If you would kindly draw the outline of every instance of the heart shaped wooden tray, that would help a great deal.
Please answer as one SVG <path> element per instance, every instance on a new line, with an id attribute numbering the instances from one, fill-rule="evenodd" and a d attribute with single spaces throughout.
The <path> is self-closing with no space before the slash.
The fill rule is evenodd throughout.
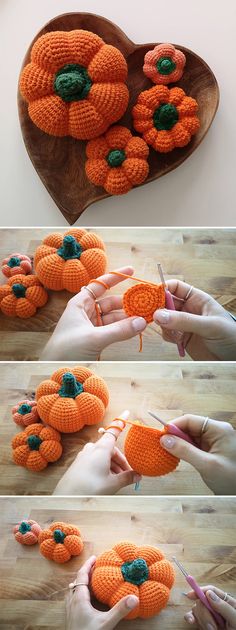
<path id="1" fill-rule="evenodd" d="M 40 178 L 58 207 L 69 223 L 73 224 L 90 204 L 109 196 L 102 188 L 95 186 L 89 182 L 86 176 L 84 167 L 85 161 L 85 142 L 76 140 L 70 137 L 60 138 L 47 135 L 35 126 L 29 117 L 27 105 L 23 100 L 18 89 L 18 106 L 21 128 L 26 148 L 30 158 Z M 215 76 L 204 60 L 190 50 L 176 44 L 178 48 L 184 52 L 187 60 L 184 75 L 178 85 L 198 101 L 201 125 L 199 131 L 185 148 L 174 150 L 168 154 L 162 154 L 155 152 L 151 147 L 149 156 L 150 172 L 145 184 L 160 177 L 179 166 L 199 145 L 208 131 L 217 110 L 219 99 L 219 89 Z M 145 53 L 157 44 L 151 43 L 139 45 L 132 42 L 120 28 L 105 18 L 89 13 L 69 13 L 58 16 L 45 25 L 36 36 L 30 46 L 24 59 L 22 69 L 30 60 L 30 52 L 35 41 L 42 35 L 50 31 L 63 30 L 83 29 L 91 31 L 102 37 L 106 42 L 119 48 L 127 60 L 128 68 L 128 86 L 130 94 L 130 99 L 128 109 L 118 124 L 123 124 L 130 128 L 133 132 L 131 111 L 140 92 L 151 87 L 152 83 L 143 73 L 142 67 Z"/>

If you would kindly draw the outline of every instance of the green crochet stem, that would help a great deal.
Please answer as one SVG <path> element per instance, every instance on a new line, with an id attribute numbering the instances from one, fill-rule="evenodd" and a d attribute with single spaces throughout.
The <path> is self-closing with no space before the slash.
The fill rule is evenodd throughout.
<path id="1" fill-rule="evenodd" d="M 75 398 L 83 392 L 83 386 L 80 382 L 76 380 L 75 376 L 72 373 L 68 372 L 63 375 L 62 382 L 62 386 L 58 392 L 61 397 Z"/>
<path id="2" fill-rule="evenodd" d="M 156 67 L 159 73 L 163 75 L 168 75 L 172 73 L 175 70 L 176 66 L 176 65 L 170 57 L 162 57 L 157 61 L 156 66 Z"/>
<path id="3" fill-rule="evenodd" d="M 25 297 L 26 289 L 27 288 L 22 285 L 17 283 L 12 285 L 12 290 L 16 298 L 21 298 Z"/>
<path id="4" fill-rule="evenodd" d="M 23 534 L 24 534 L 29 531 L 31 531 L 31 525 L 28 523 L 24 521 L 22 521 L 19 527 L 19 531 Z"/>
<path id="5" fill-rule="evenodd" d="M 59 543 L 63 544 L 64 540 L 66 536 L 66 534 L 59 529 L 55 529 L 57 530 L 54 530 L 53 535 L 54 541 L 57 543 Z"/>
<path id="6" fill-rule="evenodd" d="M 126 158 L 125 152 L 122 150 L 114 149 L 109 152 L 106 158 L 107 161 L 110 167 L 117 167 L 121 165 Z"/>
<path id="7" fill-rule="evenodd" d="M 27 439 L 28 447 L 29 445 L 30 450 L 39 450 L 40 444 L 41 446 L 42 441 L 40 437 L 36 435 L 30 435 Z"/>
<path id="8" fill-rule="evenodd" d="M 18 409 L 18 414 L 19 412 L 22 416 L 23 415 L 27 414 L 31 412 L 32 408 L 29 404 L 25 403 L 23 403 Z"/>
<path id="9" fill-rule="evenodd" d="M 92 85 L 92 82 L 85 67 L 81 65 L 77 64 L 67 64 L 60 69 L 59 69 L 55 76 L 54 85 L 55 92 L 59 97 L 66 102 L 78 101 L 86 98 L 89 92 Z"/>
<path id="10" fill-rule="evenodd" d="M 19 266 L 21 262 L 20 258 L 19 258 L 15 256 L 16 257 L 11 257 L 8 262 L 7 265 L 11 268 Z"/>
<path id="11" fill-rule="evenodd" d="M 57 250 L 57 254 L 65 260 L 74 259 L 79 259 L 83 251 L 82 247 L 81 246 L 72 235 L 68 235 L 64 237 L 62 246 Z"/>
<path id="12" fill-rule="evenodd" d="M 175 106 L 170 103 L 166 103 L 168 104 L 163 104 L 158 107 L 154 112 L 153 119 L 154 125 L 157 130 L 169 130 L 175 125 L 178 120 L 179 116 L 178 112 Z"/>
<path id="13" fill-rule="evenodd" d="M 121 567 L 121 571 L 125 581 L 134 584 L 138 586 L 145 582 L 149 577 L 149 573 L 147 564 L 145 560 L 141 558 L 139 558 L 129 562 L 125 562 Z"/>

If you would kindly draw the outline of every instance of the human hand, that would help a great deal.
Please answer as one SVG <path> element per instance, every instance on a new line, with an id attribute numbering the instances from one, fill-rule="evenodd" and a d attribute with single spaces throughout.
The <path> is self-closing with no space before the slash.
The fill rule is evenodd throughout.
<path id="1" fill-rule="evenodd" d="M 160 324 L 164 340 L 174 343 L 182 342 L 189 355 L 195 360 L 236 360 L 236 323 L 227 311 L 208 294 L 198 289 L 193 287 L 191 291 L 190 285 L 175 279 L 167 281 L 167 286 L 173 297 L 175 305 L 176 311 L 172 311 L 165 309 L 160 309 L 155 312 L 153 318 L 155 323 Z"/>
<path id="2" fill-rule="evenodd" d="M 54 494 L 61 495 L 112 495 L 118 492 L 122 488 L 141 480 L 141 476 L 131 469 L 124 455 L 115 445 L 121 429 L 123 430 L 125 424 L 121 421 L 114 421 L 112 424 L 118 427 L 117 429 L 109 429 L 109 432 L 105 432 L 99 440 L 95 443 L 89 442 L 78 455 L 61 479 L 54 490 Z M 125 412 L 118 417 L 127 419 L 129 412 Z"/>
<path id="3" fill-rule="evenodd" d="M 66 630 L 113 630 L 122 619 L 132 610 L 138 605 L 139 601 L 137 597 L 133 595 L 127 596 L 122 599 L 112 608 L 107 612 L 102 612 L 94 608 L 91 603 L 89 588 L 89 582 L 91 573 L 96 560 L 96 556 L 91 556 L 80 569 L 77 575 L 76 582 L 83 583 L 73 589 L 71 589 L 66 599 Z"/>
<path id="4" fill-rule="evenodd" d="M 89 290 L 84 288 L 76 295 L 70 299 L 54 331 L 41 356 L 41 360 L 97 360 L 103 349 L 113 343 L 129 339 L 143 332 L 147 324 L 143 317 L 127 317 L 122 307 L 122 295 L 110 295 L 103 297 L 106 291 L 105 287 L 95 281 L 89 284 Z M 97 278 L 110 287 L 117 285 L 124 280 L 119 277 L 109 273 Z M 103 326 L 97 326 L 97 315 L 95 301 L 97 302 L 101 310 Z M 132 276 L 134 271 L 132 267 L 122 267 L 119 272 Z"/>
<path id="5" fill-rule="evenodd" d="M 160 439 L 161 444 L 167 451 L 189 463 L 199 472 L 203 480 L 206 484 L 215 494 L 232 495 L 236 494 L 236 433 L 231 424 L 210 419 L 205 423 L 206 418 L 201 416 L 191 415 L 185 415 L 174 420 L 174 424 L 188 434 L 197 445 L 193 446 L 182 439 L 170 434 L 164 436 Z"/>
<path id="6" fill-rule="evenodd" d="M 211 585 L 209 585 L 202 588 L 208 599 L 210 604 L 214 611 L 218 612 L 225 621 L 225 630 L 236 630 L 236 598 L 232 597 L 221 590 Z M 187 595 L 188 598 L 196 601 L 191 611 L 188 612 L 184 617 L 186 622 L 202 630 L 218 630 L 218 626 L 212 615 L 197 597 L 194 591 L 190 591 Z"/>

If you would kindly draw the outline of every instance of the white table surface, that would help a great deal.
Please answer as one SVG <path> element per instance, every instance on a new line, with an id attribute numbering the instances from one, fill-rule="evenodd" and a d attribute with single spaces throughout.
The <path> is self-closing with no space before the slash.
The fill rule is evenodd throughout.
<path id="1" fill-rule="evenodd" d="M 76 224 L 87 226 L 146 225 L 177 226 L 231 226 L 235 225 L 235 150 L 236 104 L 235 62 L 236 58 L 235 37 L 236 16 L 234 0 L 221 1 L 217 0 L 158 0 L 127 0 L 80 0 L 0 0 L 0 50 L 1 80 L 0 117 L 1 157 L 0 182 L 1 197 L 0 226 L 61 226 L 68 225 L 38 177 L 27 155 L 21 135 L 16 104 L 16 93 L 18 77 L 23 57 L 34 36 L 48 20 L 59 14 L 71 11 L 87 11 L 103 15 L 121 27 L 131 39 L 139 43 L 151 41 L 170 41 L 181 44 L 193 50 L 206 60 L 215 74 L 220 86 L 221 94 L 220 106 L 213 124 L 204 141 L 192 156 L 173 172 L 122 197 L 108 198 L 89 207 Z"/>

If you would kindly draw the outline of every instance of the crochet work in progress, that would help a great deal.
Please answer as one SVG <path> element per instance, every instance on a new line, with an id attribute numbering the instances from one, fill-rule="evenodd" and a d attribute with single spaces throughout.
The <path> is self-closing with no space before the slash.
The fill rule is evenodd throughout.
<path id="1" fill-rule="evenodd" d="M 12 409 L 12 416 L 14 421 L 17 425 L 25 427 L 35 423 L 40 422 L 39 414 L 38 414 L 36 401 L 29 400 L 25 399 L 18 402 Z"/>
<path id="2" fill-rule="evenodd" d="M 131 467 L 139 474 L 152 477 L 162 476 L 174 471 L 178 465 L 180 460 L 164 449 L 160 443 L 160 438 L 168 432 L 168 428 L 161 430 L 154 428 L 145 426 L 137 423 L 132 425 L 127 433 L 124 445 L 124 449 L 125 455 Z"/>
<path id="3" fill-rule="evenodd" d="M 150 324 L 153 320 L 153 315 L 156 310 L 165 307 L 165 288 L 163 284 L 155 285 L 151 283 L 146 283 L 142 282 L 137 284 L 126 291 L 123 296 L 123 308 L 128 316 L 139 316 L 144 318 Z"/>
<path id="4" fill-rule="evenodd" d="M 179 81 L 183 74 L 185 63 L 186 65 L 186 58 L 183 52 L 174 47 L 172 44 L 164 43 L 165 44 L 160 44 L 154 47 L 154 49 L 147 52 L 144 58 L 143 72 L 147 77 L 151 79 L 153 83 L 158 84 L 167 85 L 167 84 Z"/>
<path id="5" fill-rule="evenodd" d="M 25 276 L 20 274 L 9 279 L 7 284 L 0 286 L 0 308 L 3 313 L 8 316 L 14 316 L 25 319 L 34 315 L 39 307 L 41 307 L 45 305 L 48 299 L 48 294 L 41 284 L 39 279 L 34 275 L 29 275 Z"/>
<path id="6" fill-rule="evenodd" d="M 128 105 L 129 93 L 125 82 L 127 78 L 127 64 L 123 55 L 118 49 L 104 42 L 97 34 L 84 30 L 75 30 L 67 32 L 61 31 L 50 32 L 38 38 L 31 50 L 31 62 L 26 65 L 21 74 L 19 86 L 21 94 L 28 104 L 28 113 L 34 124 L 47 134 L 63 137 L 68 136 L 84 140 L 96 137 L 105 132 L 109 126 L 120 119 L 123 115 Z"/>
<path id="7" fill-rule="evenodd" d="M 118 195 L 127 193 L 133 186 L 143 183 L 147 177 L 149 172 L 149 166 L 147 160 L 149 153 L 149 149 L 146 143 L 140 138 L 132 136 L 130 130 L 125 127 L 117 125 L 108 130 L 106 134 L 98 138 L 87 143 L 86 150 L 87 160 L 85 166 L 86 175 L 91 182 L 97 186 L 102 186 L 110 195 Z"/>
<path id="8" fill-rule="evenodd" d="M 32 266 L 31 259 L 26 255 L 18 253 L 13 253 L 8 257 L 4 258 L 2 262 L 2 273 L 8 278 L 20 274 L 26 275 L 32 273 Z"/>
<path id="9" fill-rule="evenodd" d="M 39 414 L 43 421 L 61 432 L 68 433 L 72 433 L 80 430 L 86 425 L 91 425 L 96 424 L 102 421 L 109 401 L 109 394 L 107 386 L 105 382 L 102 378 L 97 376 L 88 368 L 78 366 L 69 368 L 62 368 L 58 370 L 52 375 L 51 379 L 43 381 L 38 387 L 36 391 L 36 397 L 38 410 Z"/>
<path id="10" fill-rule="evenodd" d="M 93 592 L 97 599 L 111 608 L 125 596 L 130 595 L 136 595 L 139 599 L 139 605 L 126 616 L 126 619 L 133 619 L 140 618 L 144 619 L 152 617 L 160 612 L 167 604 L 172 586 L 174 582 L 174 571 L 171 563 L 165 559 L 163 554 L 159 549 L 149 546 L 137 546 L 128 542 L 120 542 L 112 549 L 104 553 L 97 558 L 91 579 L 91 584 Z"/>
<path id="11" fill-rule="evenodd" d="M 96 277 L 103 274 L 106 270 L 107 260 L 103 241 L 95 234 L 84 229 L 75 228 L 71 228 L 63 234 L 55 233 L 50 234 L 46 237 L 41 245 L 36 249 L 34 261 L 36 273 L 45 287 L 57 291 L 65 289 L 73 293 L 79 292 L 82 286 L 87 284 L 92 277 Z"/>
<path id="12" fill-rule="evenodd" d="M 200 123 L 197 116 L 198 104 L 195 99 L 186 95 L 183 89 L 176 87 L 170 89 L 164 85 L 157 85 L 147 90 L 141 92 L 138 97 L 137 102 L 132 111 L 134 128 L 137 132 L 141 133 L 144 140 L 157 151 L 161 153 L 166 153 L 171 151 L 177 147 L 184 147 L 190 142 L 192 135 L 196 134 L 200 127 Z"/>
<path id="13" fill-rule="evenodd" d="M 71 557 L 80 555 L 84 547 L 80 531 L 76 526 L 60 522 L 53 522 L 49 528 L 41 531 L 38 539 L 41 554 L 48 559 L 61 564 L 66 562 L 71 559 Z"/>
<path id="14" fill-rule="evenodd" d="M 14 536 L 16 541 L 20 544 L 30 546 L 38 543 L 38 538 L 41 531 L 41 528 L 37 522 L 33 520 L 29 520 L 25 521 L 22 521 L 16 525 L 13 529 Z"/>
<path id="15" fill-rule="evenodd" d="M 13 459 L 16 464 L 24 467 L 34 472 L 38 472 L 47 467 L 48 463 L 55 462 L 61 457 L 62 453 L 61 436 L 56 430 L 50 427 L 46 427 L 40 423 L 29 425 L 26 429 L 13 437 L 12 441 L 13 455 Z"/>

